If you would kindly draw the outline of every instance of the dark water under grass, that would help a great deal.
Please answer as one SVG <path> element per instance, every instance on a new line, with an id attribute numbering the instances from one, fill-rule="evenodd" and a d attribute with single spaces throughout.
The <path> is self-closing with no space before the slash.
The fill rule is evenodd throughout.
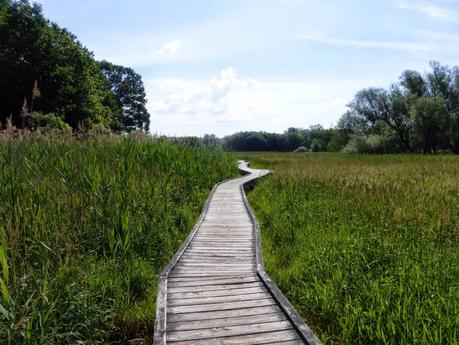
<path id="1" fill-rule="evenodd" d="M 129 340 L 147 338 L 152 335 L 155 310 L 157 276 L 190 231 L 212 186 L 217 182 L 238 174 L 234 156 L 213 150 L 193 149 L 164 141 L 135 137 L 124 138 L 114 137 L 79 140 L 68 137 L 57 138 L 39 137 L 23 141 L 4 139 L 0 141 L 0 344 L 108 344 L 125 343 Z"/>
<path id="2" fill-rule="evenodd" d="M 271 176 L 264 178 L 250 194 L 249 199 L 261 224 L 265 264 L 268 272 L 325 344 L 457 344 L 459 337 L 459 156 L 384 155 L 360 156 L 331 154 L 255 153 L 239 155 L 259 166 L 272 168 L 274 172 Z"/>

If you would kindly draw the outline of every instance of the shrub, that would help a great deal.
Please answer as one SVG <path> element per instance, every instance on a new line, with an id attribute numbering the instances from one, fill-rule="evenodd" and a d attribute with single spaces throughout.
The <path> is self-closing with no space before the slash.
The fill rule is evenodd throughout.
<path id="1" fill-rule="evenodd" d="M 346 153 L 384 153 L 393 151 L 393 146 L 391 138 L 383 135 L 373 134 L 368 135 L 353 135 L 345 146 L 341 152 Z"/>
<path id="2" fill-rule="evenodd" d="M 36 112 L 32 114 L 30 121 L 31 121 L 31 126 L 36 129 L 42 129 L 46 130 L 55 129 L 64 131 L 71 132 L 71 128 L 68 124 L 64 122 L 61 116 L 51 113 L 44 114 L 40 112 Z"/>

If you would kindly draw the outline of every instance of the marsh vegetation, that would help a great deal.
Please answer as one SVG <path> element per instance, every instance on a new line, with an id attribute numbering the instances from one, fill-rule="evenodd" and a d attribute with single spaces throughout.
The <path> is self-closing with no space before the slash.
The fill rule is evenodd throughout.
<path id="1" fill-rule="evenodd" d="M 459 162 L 458 156 L 384 155 L 360 155 L 293 153 L 246 153 L 239 156 L 255 162 L 258 167 L 267 167 L 273 170 L 273 174 L 263 179 L 248 196 L 261 225 L 265 266 L 270 275 L 308 323 L 326 344 L 457 344 L 459 333 Z"/>

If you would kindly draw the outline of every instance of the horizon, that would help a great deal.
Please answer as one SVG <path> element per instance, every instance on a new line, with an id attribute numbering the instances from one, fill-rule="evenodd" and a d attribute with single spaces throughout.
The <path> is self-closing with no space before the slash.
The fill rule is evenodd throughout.
<path id="1" fill-rule="evenodd" d="M 429 67 L 429 61 L 435 60 L 447 65 L 456 65 L 459 48 L 459 0 L 425 1 L 379 0 L 370 3 L 360 0 L 343 4 L 336 0 L 326 2 L 293 0 L 211 1 L 197 0 L 171 4 L 166 1 L 153 1 L 141 0 L 128 4 L 119 0 L 84 0 L 77 3 L 67 0 L 40 0 L 45 16 L 75 34 L 80 42 L 93 52 L 97 59 L 131 67 L 142 76 L 148 100 L 147 107 L 151 115 L 151 134 L 177 136 L 214 134 L 220 137 L 242 131 L 261 131 L 281 133 L 290 127 L 305 128 L 318 123 L 326 128 L 334 126 L 357 91 L 370 86 L 387 87 L 396 80 L 403 70 L 414 69 L 424 73 Z"/>

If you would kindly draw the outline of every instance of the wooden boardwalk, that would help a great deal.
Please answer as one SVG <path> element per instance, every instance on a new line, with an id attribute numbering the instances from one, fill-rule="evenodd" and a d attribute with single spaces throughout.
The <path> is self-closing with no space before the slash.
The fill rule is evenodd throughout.
<path id="1" fill-rule="evenodd" d="M 269 170 L 258 170 L 249 168 L 245 162 L 240 162 L 239 169 L 247 175 L 217 184 L 211 193 L 198 222 L 188 238 L 162 273 L 159 279 L 157 309 L 155 325 L 154 344 L 321 344 L 318 340 L 264 271 L 258 223 L 247 202 L 243 188 L 260 177 L 269 173 Z"/>

